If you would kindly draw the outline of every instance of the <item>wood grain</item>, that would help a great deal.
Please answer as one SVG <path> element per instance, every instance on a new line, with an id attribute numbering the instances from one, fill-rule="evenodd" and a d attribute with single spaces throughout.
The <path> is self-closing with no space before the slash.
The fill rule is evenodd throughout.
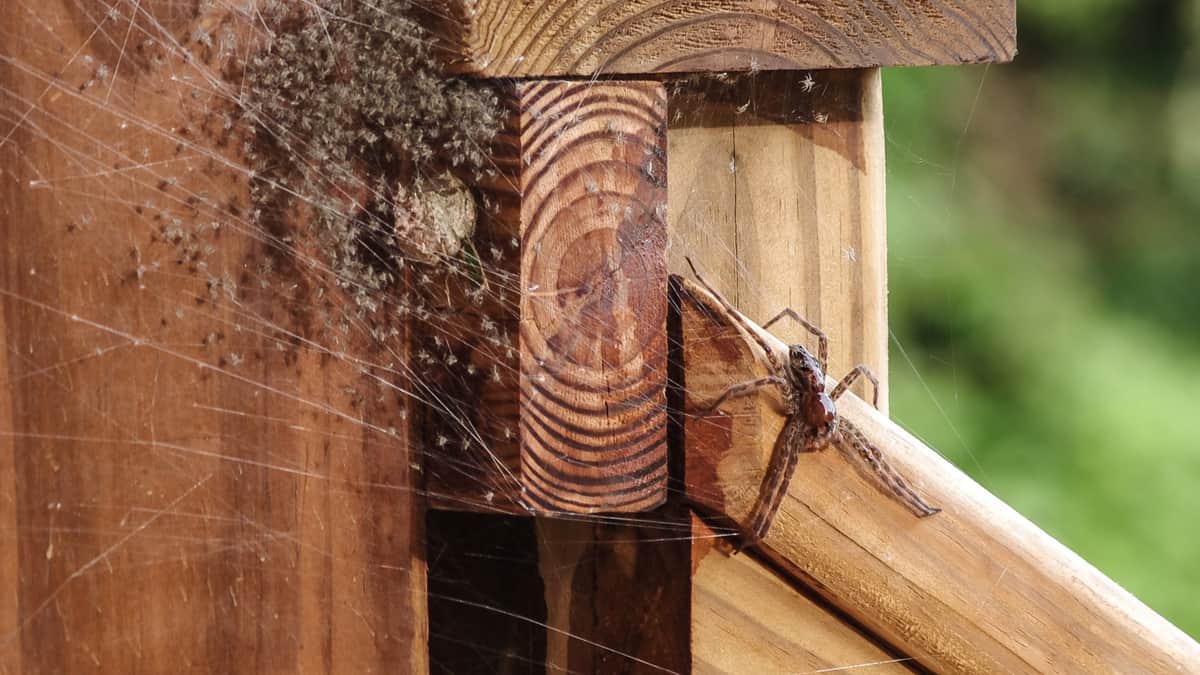
<path id="1" fill-rule="evenodd" d="M 697 518 L 693 519 L 693 532 L 697 545 L 693 547 L 692 650 L 692 673 L 755 673 L 765 675 L 843 669 L 871 668 L 873 673 L 908 673 L 908 659 L 888 652 L 822 601 L 800 592 L 790 582 L 749 555 L 730 555 L 727 547 L 714 545 L 720 536 Z"/>
<path id="2" fill-rule="evenodd" d="M 714 283 L 750 315 L 763 321 L 788 306 L 824 326 L 832 339 L 830 358 L 835 373 L 865 361 L 886 381 L 887 360 L 883 130 L 878 71 L 816 72 L 810 85 L 800 73 L 761 73 L 751 78 L 693 78 L 671 87 L 669 139 L 671 270 L 691 275 L 682 257 L 688 254 Z M 845 616 L 809 595 L 786 589 L 788 584 L 748 555 L 729 557 L 729 546 L 713 545 L 711 530 L 699 525 L 693 528 L 692 664 L 696 672 L 794 672 L 872 663 L 905 657 L 848 624 Z M 804 329 L 785 321 L 777 327 L 789 339 L 815 346 Z M 712 477 L 687 475 L 688 493 L 706 492 Z M 738 431 L 763 440 L 771 431 L 746 424 Z M 672 377 L 690 388 L 695 369 Z M 747 493 L 757 487 L 754 473 L 746 473 Z M 905 671 L 904 662 L 872 668 Z"/>
<path id="3" fill-rule="evenodd" d="M 870 0 L 805 2 L 741 0 L 540 0 L 516 3 L 505 0 L 440 0 L 431 12 L 463 71 L 490 77 L 522 76 L 537 77 L 572 75 L 819 69 L 1009 61 L 1016 53 L 1015 1 L 1011 0 L 951 0 L 935 3 L 912 0 L 881 2 Z"/>
<path id="4" fill-rule="evenodd" d="M 193 4 L 54 1 L 0 6 L 0 280 L 0 673 L 267 672 L 427 672 L 422 521 L 407 425 L 408 399 L 382 383 L 408 364 L 406 326 L 386 345 L 353 330 L 336 344 L 325 331 L 322 313 L 338 313 L 350 303 L 331 278 L 306 264 L 320 254 L 296 224 L 281 216 L 272 234 L 294 236 L 291 246 L 280 246 L 262 222 L 251 218 L 241 147 L 207 124 L 200 111 L 222 104 L 204 48 L 194 38 L 212 26 Z"/>
<path id="5" fill-rule="evenodd" d="M 679 83 L 670 89 L 671 119 L 668 140 L 671 245 L 669 267 L 674 273 L 691 275 L 682 258 L 689 255 L 710 282 L 747 315 L 763 322 L 788 306 L 821 327 L 830 338 L 830 372 L 839 376 L 860 363 L 885 376 L 887 371 L 886 234 L 882 103 L 878 70 L 817 73 L 808 92 L 803 73 L 766 73 L 734 80 L 698 79 Z M 809 333 L 791 321 L 776 324 L 780 337 L 817 348 Z M 883 376 L 881 398 L 887 404 L 886 380 Z"/>
<path id="6" fill-rule="evenodd" d="M 839 413 L 863 431 L 902 474 L 944 511 L 920 521 L 877 489 L 838 450 L 802 456 L 797 473 L 762 550 L 769 558 L 882 638 L 935 672 L 974 673 L 1115 672 L 1195 672 L 1200 666 L 1199 645 L 900 428 L 851 394 L 838 401 Z M 768 395 L 726 405 L 726 414 L 689 419 L 684 428 L 689 496 L 695 504 L 732 522 L 746 522 L 781 419 Z M 690 285 L 681 302 L 689 405 L 713 399 L 726 384 L 762 370 L 752 352 L 712 308 L 703 291 Z"/>
<path id="7" fill-rule="evenodd" d="M 440 328 L 475 351 L 468 358 L 485 363 L 501 361 L 512 351 L 507 370 L 478 390 L 482 409 L 457 411 L 446 422 L 457 425 L 459 411 L 481 423 L 474 425 L 489 442 L 486 457 L 443 456 L 431 470 L 431 497 L 437 507 L 584 513 L 650 510 L 666 498 L 666 271 L 665 94 L 661 84 L 645 82 L 576 83 L 532 82 L 515 85 L 511 99 L 517 124 L 496 163 L 507 172 L 498 178 L 492 202 L 508 204 L 485 223 L 482 234 L 494 242 L 520 242 L 509 258 L 511 269 L 488 282 L 508 295 L 496 321 L 516 333 L 514 349 L 490 348 L 470 323 Z"/>

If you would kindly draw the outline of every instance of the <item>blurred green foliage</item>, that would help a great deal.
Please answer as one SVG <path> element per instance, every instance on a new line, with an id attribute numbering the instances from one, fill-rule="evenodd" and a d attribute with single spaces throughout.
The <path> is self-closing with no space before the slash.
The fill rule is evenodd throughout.
<path id="1" fill-rule="evenodd" d="M 1021 0 L 1018 57 L 1013 64 L 960 68 L 891 69 L 884 76 L 888 147 L 892 415 L 980 482 L 1193 636 L 1200 636 L 1200 41 L 1200 11 L 1192 3 L 1136 0 Z"/>

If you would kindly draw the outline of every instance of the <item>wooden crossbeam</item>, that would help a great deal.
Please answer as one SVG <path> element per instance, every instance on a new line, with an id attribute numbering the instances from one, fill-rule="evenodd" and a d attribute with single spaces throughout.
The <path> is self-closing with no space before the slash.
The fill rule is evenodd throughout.
<path id="1" fill-rule="evenodd" d="M 430 13 L 443 27 L 439 31 L 462 71 L 490 77 L 519 76 L 541 77 L 571 75 L 845 68 L 969 63 L 1007 61 L 1015 55 L 1015 0 L 948 0 L 944 2 L 855 0 L 851 2 L 762 2 L 758 0 L 538 0 L 524 3 L 510 0 L 439 0 Z"/>
<path id="2" fill-rule="evenodd" d="M 830 369 L 838 373 L 858 363 L 868 363 L 881 377 L 886 402 L 887 347 L 883 189 L 883 121 L 878 70 L 816 72 L 810 88 L 803 73 L 774 72 L 731 79 L 693 79 L 671 88 L 670 162 L 671 270 L 691 275 L 682 256 L 689 255 L 713 283 L 751 317 L 769 317 L 788 306 L 819 323 L 830 336 Z M 696 672 L 796 673 L 874 663 L 870 672 L 910 672 L 908 661 L 880 663 L 907 658 L 810 592 L 796 592 L 793 581 L 762 565 L 753 555 L 729 556 L 731 529 L 692 525 L 691 662 Z M 785 321 L 776 328 L 791 341 L 811 338 L 800 326 Z M 672 380 L 683 385 L 683 369 Z M 682 411 L 683 397 L 674 404 Z"/>

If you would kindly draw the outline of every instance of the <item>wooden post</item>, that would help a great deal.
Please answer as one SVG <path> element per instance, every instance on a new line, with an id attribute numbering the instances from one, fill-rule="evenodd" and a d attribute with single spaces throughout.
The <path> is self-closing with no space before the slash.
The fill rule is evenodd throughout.
<path id="1" fill-rule="evenodd" d="M 482 377 L 478 393 L 458 392 L 434 397 L 485 404 L 432 419 L 424 439 L 451 438 L 448 428 L 464 419 L 488 442 L 462 450 L 455 442 L 428 452 L 429 499 L 435 509 L 534 514 L 648 512 L 664 503 L 667 495 L 666 398 L 666 96 L 663 84 L 649 81 L 570 82 L 544 81 L 513 86 L 509 103 L 511 123 L 496 164 L 505 171 L 485 188 L 485 201 L 501 205 L 484 219 L 478 248 L 512 251 L 488 275 L 488 284 L 507 296 L 485 309 L 517 337 L 510 361 L 466 320 L 434 331 L 461 342 L 465 358 L 486 368 L 499 363 L 500 382 Z M 434 517 L 434 538 L 452 543 L 436 551 L 439 560 L 462 560 L 470 575 L 459 582 L 479 590 L 517 582 L 541 600 L 547 629 L 541 639 L 512 645 L 473 662 L 469 672 L 489 672 L 543 658 L 548 672 L 607 672 L 655 666 L 675 671 L 687 669 L 687 624 L 674 618 L 686 611 L 687 577 L 676 572 L 688 562 L 686 541 L 661 541 L 678 532 L 687 517 L 677 505 L 672 512 L 654 512 L 643 527 L 635 517 L 557 520 L 539 517 L 528 524 L 536 530 L 539 584 L 508 554 L 486 566 L 469 539 L 440 529 L 466 521 Z M 528 531 L 510 518 L 470 521 L 488 529 L 504 528 L 523 538 Z M 488 594 L 503 612 L 517 613 L 528 607 L 500 590 Z M 452 621 L 434 628 L 467 639 L 479 629 Z M 673 578 L 678 586 L 644 594 L 642 584 Z M 494 631 L 519 633 L 520 619 Z"/>
<path id="2" fill-rule="evenodd" d="M 749 316 L 765 320 L 788 306 L 822 326 L 830 337 L 830 370 L 839 373 L 863 362 L 880 375 L 885 405 L 887 361 L 883 125 L 878 70 L 801 73 L 762 73 L 733 80 L 710 79 L 688 82 L 672 89 L 669 143 L 672 271 L 691 276 L 682 256 L 690 256 L 714 284 Z M 802 594 L 780 592 L 789 582 L 760 569 L 746 556 L 729 557 L 728 546 L 714 546 L 711 529 L 693 528 L 692 654 L 694 667 L 733 663 L 723 633 L 743 636 L 737 663 L 755 672 L 784 672 L 880 662 L 906 657 L 853 625 L 831 632 L 829 626 L 849 621 L 836 609 Z M 711 495 L 712 478 L 692 464 L 693 454 L 689 434 L 694 422 L 685 416 L 683 453 L 688 464 L 684 487 L 693 498 Z M 691 341 L 678 345 L 685 363 L 682 381 L 690 396 L 705 365 L 724 370 L 707 350 L 700 357 Z M 779 427 L 749 423 L 738 427 L 749 443 L 770 444 Z M 754 499 L 762 474 L 748 467 L 737 481 L 743 498 Z M 790 340 L 814 345 L 804 328 L 784 322 L 777 329 Z M 762 595 L 749 592 L 755 587 L 774 594 L 772 611 L 759 611 Z M 722 372 L 714 377 L 732 383 L 745 373 Z M 808 641 L 797 636 L 809 631 L 828 638 Z"/>

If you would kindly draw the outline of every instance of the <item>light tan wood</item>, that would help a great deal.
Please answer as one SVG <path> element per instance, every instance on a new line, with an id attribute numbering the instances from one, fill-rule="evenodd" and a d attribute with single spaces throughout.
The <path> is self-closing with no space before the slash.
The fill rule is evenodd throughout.
<path id="1" fill-rule="evenodd" d="M 801 456 L 795 478 L 761 550 L 775 562 L 884 639 L 936 672 L 974 673 L 1117 672 L 1196 672 L 1200 667 L 1200 646 L 1088 564 L 987 492 L 923 444 L 856 397 L 849 394 L 838 401 L 839 413 L 860 428 L 897 470 L 944 512 L 920 521 L 864 478 L 846 454 L 835 450 Z M 726 404 L 723 413 L 688 420 L 684 432 L 689 496 L 699 507 L 734 522 L 745 523 L 782 420 L 768 394 Z M 706 294 L 690 286 L 681 302 L 688 405 L 694 409 L 715 398 L 726 384 L 763 370 L 747 345 L 711 308 L 711 302 L 689 300 Z M 787 345 L 775 339 L 774 350 L 783 355 Z"/>
<path id="2" fill-rule="evenodd" d="M 305 265 L 319 255 L 299 224 L 282 217 L 272 233 L 250 215 L 241 143 L 219 140 L 221 124 L 205 125 L 204 110 L 221 103 L 204 50 L 193 41 L 213 24 L 172 2 L 110 3 L 55 0 L 0 7 L 0 263 L 0 673 L 261 672 L 426 672 L 425 577 L 421 513 L 406 422 L 407 399 L 387 384 L 408 365 L 405 330 L 383 345 L 356 329 L 335 342 L 321 317 L 353 306 L 326 272 Z M 184 40 L 194 62 L 146 38 Z M 292 236 L 292 246 L 272 247 L 282 235 Z"/>
<path id="3" fill-rule="evenodd" d="M 887 359 L 883 132 L 878 71 L 816 73 L 810 86 L 802 73 L 764 73 L 740 80 L 696 79 L 672 87 L 669 135 L 671 270 L 690 274 L 682 257 L 690 256 L 712 281 L 751 316 L 763 321 L 788 306 L 821 325 L 831 337 L 831 369 L 837 373 L 864 362 L 881 375 L 885 399 Z M 795 672 L 899 658 L 851 628 L 831 629 L 841 618 L 797 593 L 781 590 L 785 586 L 749 556 L 731 557 L 695 529 L 692 613 L 693 663 L 698 671 L 732 669 L 727 672 Z M 804 329 L 786 320 L 776 328 L 789 339 L 816 346 Z M 745 425 L 738 430 L 760 441 L 773 431 Z M 688 476 L 688 492 L 705 491 L 708 478 Z M 748 490 L 756 489 L 755 475 L 747 473 Z M 825 636 L 819 640 L 797 639 L 798 635 Z M 736 592 L 723 591 L 739 585 L 749 586 Z M 897 663 L 885 669 L 906 669 Z"/>
<path id="4" fill-rule="evenodd" d="M 694 673 L 725 673 L 788 674 L 842 669 L 849 671 L 870 667 L 872 673 L 908 673 L 908 657 L 891 655 L 826 605 L 796 590 L 789 582 L 748 555 L 733 556 L 713 543 L 719 535 L 695 518 L 693 532 L 698 544 L 693 549 L 694 557 L 692 616 L 692 661 Z"/>
<path id="5" fill-rule="evenodd" d="M 687 673 L 689 662 L 689 628 L 686 618 L 691 589 L 687 572 L 690 546 L 686 537 L 688 517 L 679 508 L 613 523 L 561 520 L 538 518 L 539 560 L 547 605 L 546 673 Z"/>
<path id="6" fill-rule="evenodd" d="M 760 2 L 753 0 L 539 0 L 515 3 L 508 0 L 440 0 L 431 13 L 448 27 L 443 29 L 464 70 L 492 77 L 612 74 L 789 69 L 815 69 L 1008 61 L 1015 53 L 1015 2 L 1011 0 L 950 0 L 942 2 L 856 0 L 852 2 Z"/>
<path id="7" fill-rule="evenodd" d="M 822 328 L 830 339 L 830 374 L 839 376 L 860 363 L 885 376 L 887 371 L 886 236 L 882 102 L 878 70 L 815 73 L 811 92 L 805 92 L 804 73 L 765 73 L 728 82 L 706 79 L 679 83 L 671 91 L 668 144 L 669 172 L 670 271 L 690 274 L 683 258 L 689 255 L 710 281 L 748 316 L 763 322 L 789 306 Z M 785 339 L 817 347 L 807 331 L 787 319 L 773 327 Z M 887 402 L 885 377 L 880 400 Z"/>
<path id="8" fill-rule="evenodd" d="M 507 297 L 486 322 L 508 327 L 516 341 L 491 341 L 476 321 L 458 319 L 475 311 L 469 302 L 438 330 L 474 350 L 462 360 L 496 364 L 480 368 L 478 389 L 437 397 L 485 403 L 453 412 L 444 422 L 458 428 L 466 416 L 487 442 L 485 454 L 457 455 L 454 442 L 439 450 L 431 468 L 431 497 L 439 508 L 584 513 L 646 511 L 665 502 L 667 479 L 666 416 L 666 241 L 665 90 L 656 82 L 527 82 L 512 88 L 510 109 L 517 118 L 497 165 L 507 169 L 495 182 L 493 202 L 506 205 L 483 224 L 479 250 L 508 250 L 510 267 L 489 271 L 489 286 Z M 453 432 L 434 430 L 431 437 L 450 437 Z"/>

